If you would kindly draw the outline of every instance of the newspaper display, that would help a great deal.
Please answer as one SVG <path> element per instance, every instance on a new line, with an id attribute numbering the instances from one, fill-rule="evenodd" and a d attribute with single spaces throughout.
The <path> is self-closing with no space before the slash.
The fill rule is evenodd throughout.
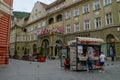
<path id="1" fill-rule="evenodd" d="M 70 69 L 72 70 L 76 70 L 76 47 L 74 46 L 75 47 L 70 47 Z"/>

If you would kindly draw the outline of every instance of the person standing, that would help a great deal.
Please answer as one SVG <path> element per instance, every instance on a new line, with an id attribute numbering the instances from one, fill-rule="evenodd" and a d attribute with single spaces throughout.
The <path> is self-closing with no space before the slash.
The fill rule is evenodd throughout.
<path id="1" fill-rule="evenodd" d="M 101 52 L 100 57 L 100 72 L 104 72 L 104 68 L 105 60 L 106 56 L 102 53 L 104 52 Z"/>
<path id="2" fill-rule="evenodd" d="M 111 61 L 114 61 L 114 50 L 112 46 L 110 46 L 110 53 Z"/>
<path id="3" fill-rule="evenodd" d="M 68 58 L 65 58 L 64 63 L 64 70 L 68 70 L 70 66 Z"/>
<path id="4" fill-rule="evenodd" d="M 93 72 L 92 59 L 89 55 L 87 58 L 87 60 L 88 72 Z"/>

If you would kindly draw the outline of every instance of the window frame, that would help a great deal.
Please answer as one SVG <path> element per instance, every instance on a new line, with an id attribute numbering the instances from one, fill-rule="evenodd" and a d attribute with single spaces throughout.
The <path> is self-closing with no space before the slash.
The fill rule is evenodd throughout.
<path id="1" fill-rule="evenodd" d="M 75 16 L 79 16 L 79 8 L 75 8 L 73 11 L 74 15 Z"/>
<path id="2" fill-rule="evenodd" d="M 89 30 L 90 28 L 90 20 L 88 19 L 84 21 L 84 30 Z M 86 25 L 87 25 L 87 26 L 86 27 Z"/>
<path id="3" fill-rule="evenodd" d="M 95 17 L 95 28 L 99 28 L 102 27 L 102 22 L 101 17 L 97 17 L 96 19 Z M 97 25 L 98 22 L 98 27 Z"/>
<path id="4" fill-rule="evenodd" d="M 83 12 L 84 14 L 89 13 L 90 9 L 89 8 L 89 4 L 85 4 L 84 6 L 83 4 Z"/>
<path id="5" fill-rule="evenodd" d="M 98 10 L 102 7 L 101 6 L 100 0 L 94 0 L 93 4 L 93 8 L 94 10 Z M 97 5 L 97 9 L 96 7 Z"/>
<path id="6" fill-rule="evenodd" d="M 109 25 L 113 23 L 113 20 L 112 13 L 108 13 L 104 16 L 106 17 L 105 21 L 106 19 L 106 25 Z M 107 17 L 107 15 L 108 15 L 108 16 Z M 110 16 L 110 17 L 109 18 L 109 16 Z"/>
<path id="7" fill-rule="evenodd" d="M 70 33 L 71 32 L 71 28 L 70 24 L 67 24 L 66 27 L 66 33 Z"/>
<path id="8" fill-rule="evenodd" d="M 76 32 L 80 31 L 80 23 L 78 22 L 76 23 L 74 23 L 74 32 Z"/>
<path id="9" fill-rule="evenodd" d="M 66 11 L 66 19 L 70 19 L 71 17 L 71 12 L 70 11 Z"/>
<path id="10" fill-rule="evenodd" d="M 103 3 L 104 1 L 104 6 L 110 5 L 112 2 L 112 0 L 104 0 Z"/>

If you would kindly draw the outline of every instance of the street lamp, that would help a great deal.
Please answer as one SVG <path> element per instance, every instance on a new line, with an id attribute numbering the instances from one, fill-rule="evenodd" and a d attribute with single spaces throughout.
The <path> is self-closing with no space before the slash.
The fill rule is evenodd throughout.
<path id="1" fill-rule="evenodd" d="M 18 26 L 15 26 L 15 42 L 14 47 L 15 45 L 14 49 L 15 47 L 14 54 L 15 52 L 14 56 L 17 56 L 16 44 L 17 38 L 17 32 L 16 27 Z"/>

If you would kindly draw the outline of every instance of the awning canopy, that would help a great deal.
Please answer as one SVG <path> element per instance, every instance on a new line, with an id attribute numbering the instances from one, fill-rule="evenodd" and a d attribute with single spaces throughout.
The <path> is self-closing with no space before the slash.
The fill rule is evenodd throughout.
<path id="1" fill-rule="evenodd" d="M 93 45 L 91 44 L 95 45 L 99 45 L 104 42 L 103 39 L 98 38 L 94 38 L 84 37 L 76 37 L 76 40 L 72 40 L 68 42 L 68 45 L 75 44 L 73 43 L 82 44 L 90 44 Z"/>
<path id="2" fill-rule="evenodd" d="M 84 37 L 77 37 L 76 40 L 79 45 L 79 43 L 82 44 L 100 44 L 104 42 L 103 39 L 98 38 L 94 38 Z"/>

